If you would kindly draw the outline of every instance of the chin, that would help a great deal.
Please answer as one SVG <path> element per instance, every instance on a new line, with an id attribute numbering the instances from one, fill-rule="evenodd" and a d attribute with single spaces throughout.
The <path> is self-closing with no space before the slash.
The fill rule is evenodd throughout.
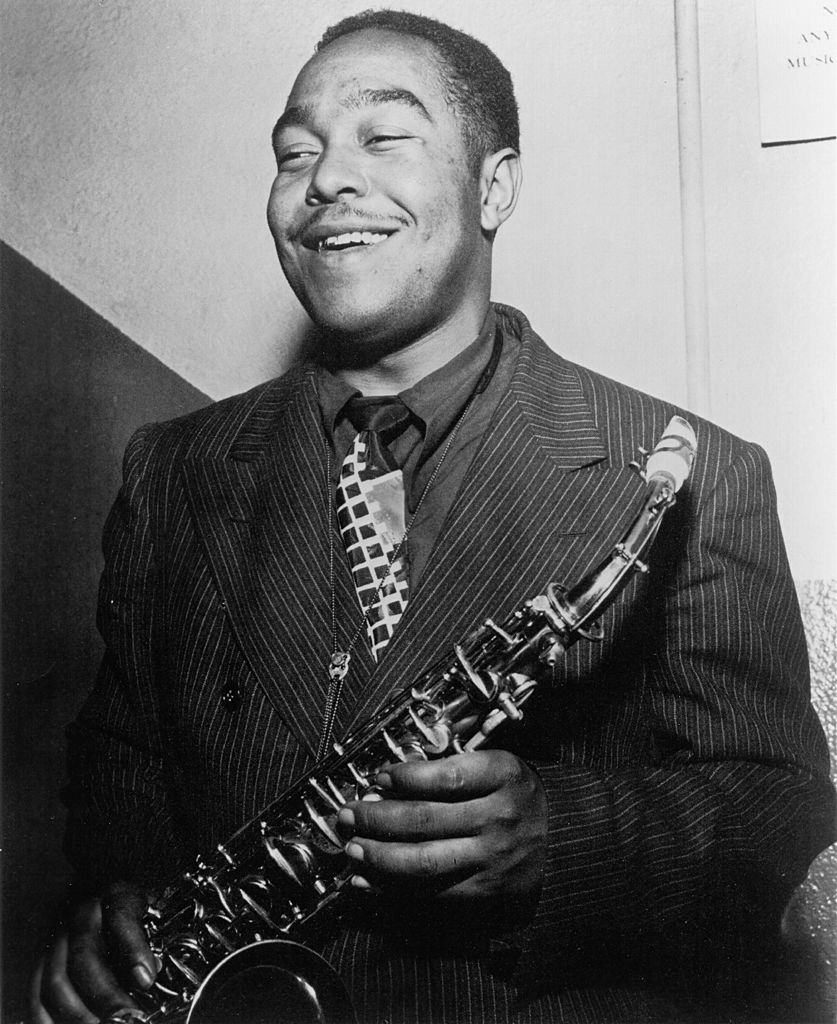
<path id="1" fill-rule="evenodd" d="M 317 328 L 321 340 L 323 353 L 329 364 L 336 366 L 358 366 L 371 365 L 384 356 L 406 346 L 417 332 L 398 322 L 392 311 L 360 309 L 356 307 L 330 307 L 326 310 L 321 307 L 311 306 L 305 309 Z"/>
<path id="2" fill-rule="evenodd" d="M 334 368 L 358 368 L 371 366 L 407 343 L 407 339 L 381 332 L 368 323 L 349 326 L 342 323 L 339 327 L 321 323 L 317 327 L 323 358 L 326 364 Z"/>

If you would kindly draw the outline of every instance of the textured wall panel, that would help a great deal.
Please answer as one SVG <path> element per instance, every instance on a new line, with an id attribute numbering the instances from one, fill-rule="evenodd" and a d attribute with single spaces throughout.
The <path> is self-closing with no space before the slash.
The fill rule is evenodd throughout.
<path id="1" fill-rule="evenodd" d="M 837 847 L 833 846 L 821 854 L 811 867 L 808 878 L 795 895 L 786 913 L 784 925 L 789 947 L 789 957 L 794 967 L 789 995 L 795 1003 L 799 1015 L 795 1020 L 834 1022 L 837 1006 Z M 832 775 L 837 767 L 837 580 L 804 582 L 798 586 L 811 663 L 812 699 L 826 730 L 832 755 Z"/>

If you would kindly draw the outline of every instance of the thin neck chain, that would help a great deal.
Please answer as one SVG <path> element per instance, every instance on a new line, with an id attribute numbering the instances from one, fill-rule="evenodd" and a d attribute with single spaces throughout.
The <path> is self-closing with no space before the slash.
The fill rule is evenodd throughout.
<path id="1" fill-rule="evenodd" d="M 370 615 L 391 572 L 393 566 L 401 552 L 424 501 L 434 483 L 466 417 L 478 395 L 484 391 L 497 366 L 502 345 L 501 333 L 498 327 L 496 332 L 491 357 L 478 382 L 456 420 L 437 462 L 420 495 L 419 499 L 400 540 L 389 557 L 385 571 L 369 603 L 363 610 L 363 615 L 346 648 L 342 651 L 338 648 L 333 524 L 335 515 L 334 500 L 334 490 L 331 483 L 331 458 L 330 445 L 326 442 L 326 467 L 329 552 L 329 582 L 332 650 L 329 688 L 326 703 L 323 729 L 318 747 L 317 760 L 323 759 L 331 742 L 337 710 L 352 652 L 368 624 Z"/>

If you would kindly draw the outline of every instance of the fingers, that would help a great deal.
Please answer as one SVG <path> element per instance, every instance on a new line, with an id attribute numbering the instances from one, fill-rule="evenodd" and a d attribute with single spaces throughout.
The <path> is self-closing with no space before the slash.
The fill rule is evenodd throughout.
<path id="1" fill-rule="evenodd" d="M 383 779 L 389 798 L 381 801 L 359 801 L 342 808 L 337 819 L 339 831 L 345 839 L 361 836 L 390 841 L 420 841 L 474 836 L 495 828 L 513 827 L 523 817 L 531 816 L 541 788 L 536 775 L 519 759 L 505 752 L 492 751 L 453 756 L 434 762 L 411 763 L 397 766 L 379 774 L 376 781 Z"/>
<path id="2" fill-rule="evenodd" d="M 369 887 L 385 889 L 396 885 L 400 890 L 410 886 L 439 893 L 447 891 L 482 870 L 483 852 L 476 840 L 470 839 L 443 840 L 418 843 L 392 843 L 365 839 L 361 842 L 351 841 L 347 847 L 347 853 L 362 880 L 356 887 L 363 888 Z"/>
<path id="3" fill-rule="evenodd" d="M 41 989 L 46 956 L 38 962 L 32 977 L 29 992 L 29 1019 L 32 1024 L 54 1024 L 53 1019 L 44 1007 L 41 1001 Z"/>
<path id="4" fill-rule="evenodd" d="M 379 774 L 376 781 L 389 791 L 384 801 L 357 801 L 339 810 L 338 827 L 347 844 L 346 853 L 356 872 L 352 885 L 364 889 L 416 888 L 440 896 L 527 896 L 539 887 L 547 834 L 546 796 L 538 776 L 523 762 L 508 752 L 491 751 L 459 755 L 434 762 L 397 765 Z"/>
<path id="5" fill-rule="evenodd" d="M 124 885 L 110 887 L 102 900 L 92 899 L 76 905 L 70 917 L 68 927 L 61 930 L 33 980 L 31 1015 L 35 1024 L 94 1024 L 118 1010 L 136 1005 L 127 993 L 126 988 L 147 988 L 153 983 L 155 968 L 141 923 L 146 901 L 135 888 Z"/>
<path id="6" fill-rule="evenodd" d="M 357 835 L 375 837 L 392 841 L 399 840 L 417 842 L 425 840 L 472 836 L 477 834 L 485 823 L 480 802 L 475 801 L 453 804 L 393 799 L 373 802 L 360 802 L 340 809 L 337 820 L 339 832 L 347 839 Z"/>
<path id="7" fill-rule="evenodd" d="M 465 753 L 431 761 L 414 761 L 392 766 L 378 774 L 376 781 L 384 790 L 390 789 L 393 795 L 404 798 L 456 802 L 487 795 L 513 781 L 522 764 L 517 757 L 505 751 L 493 750 Z"/>
<path id="8" fill-rule="evenodd" d="M 156 975 L 156 968 L 142 923 L 142 919 L 147 906 L 147 899 L 137 888 L 126 883 L 116 883 L 108 889 L 102 900 L 103 931 L 106 944 L 111 952 L 119 975 L 128 980 L 130 985 L 144 990 L 150 987 Z"/>
<path id="9" fill-rule="evenodd" d="M 34 976 L 31 995 L 31 1014 L 34 1024 L 63 1024 L 67 1022 L 78 1022 L 82 1024 L 96 1024 L 100 1017 L 84 1004 L 68 976 L 67 968 L 68 952 L 68 940 L 66 932 L 61 932 L 50 951 L 44 958 Z"/>
<path id="10" fill-rule="evenodd" d="M 114 970 L 115 960 L 110 956 L 103 937 L 102 918 L 102 906 L 99 900 L 91 900 L 79 906 L 73 915 L 69 932 L 66 974 L 74 990 L 87 1006 L 96 1013 L 96 1019 L 122 1007 L 135 1005 L 120 983 Z"/>

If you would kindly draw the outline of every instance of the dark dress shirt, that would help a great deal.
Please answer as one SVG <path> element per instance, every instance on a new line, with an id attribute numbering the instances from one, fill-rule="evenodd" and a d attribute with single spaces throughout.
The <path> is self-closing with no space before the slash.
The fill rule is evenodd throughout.
<path id="1" fill-rule="evenodd" d="M 426 562 L 500 398 L 507 392 L 517 359 L 520 340 L 510 332 L 497 332 L 497 317 L 490 309 L 476 340 L 443 366 L 398 395 L 413 415 L 406 429 L 389 446 L 403 474 L 405 495 L 405 522 L 410 524 L 407 542 L 411 594 L 417 586 Z M 330 448 L 330 481 L 332 495 L 337 487 L 341 466 L 357 434 L 346 414 L 346 405 L 359 391 L 321 367 L 317 375 L 317 390 L 326 435 Z M 446 443 L 455 429 L 455 438 L 446 452 Z M 432 486 L 422 495 L 438 467 Z"/>

